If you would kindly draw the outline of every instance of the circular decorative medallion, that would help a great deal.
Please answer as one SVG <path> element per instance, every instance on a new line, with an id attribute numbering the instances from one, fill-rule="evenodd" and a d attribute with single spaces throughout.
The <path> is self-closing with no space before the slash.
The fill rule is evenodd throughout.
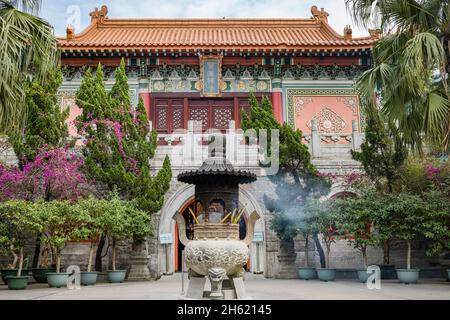
<path id="1" fill-rule="evenodd" d="M 259 81 L 257 84 L 257 90 L 260 91 L 267 91 L 268 89 L 268 87 L 267 82 L 263 81 Z"/>
<path id="2" fill-rule="evenodd" d="M 163 91 L 165 86 L 164 87 L 164 82 L 162 81 L 155 81 L 154 85 L 154 89 L 157 91 Z"/>
<path id="3" fill-rule="evenodd" d="M 325 120 L 323 123 L 323 127 L 328 130 L 329 129 L 331 129 L 333 125 L 331 121 L 329 120 Z"/>

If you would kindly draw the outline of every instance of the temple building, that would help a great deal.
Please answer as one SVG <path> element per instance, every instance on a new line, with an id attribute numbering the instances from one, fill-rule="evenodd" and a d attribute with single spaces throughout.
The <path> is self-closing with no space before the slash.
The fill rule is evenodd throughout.
<path id="1" fill-rule="evenodd" d="M 320 171 L 338 174 L 360 168 L 351 158 L 349 150 L 360 148 L 365 120 L 354 87 L 354 79 L 370 67 L 372 47 L 381 34 L 375 30 L 369 30 L 369 36 L 360 38 L 353 37 L 351 27 L 346 27 L 341 35 L 328 24 L 328 12 L 313 5 L 310 18 L 301 19 L 116 19 L 109 17 L 107 6 L 91 12 L 91 24 L 83 31 L 68 27 L 66 36 L 59 39 L 64 80 L 59 92 L 61 107 L 70 109 L 70 122 L 80 114 L 74 96 L 87 69 L 103 64 L 107 89 L 114 83 L 114 70 L 123 58 L 126 63 L 132 101 L 136 105 L 139 98 L 143 98 L 152 126 L 159 134 L 159 147 L 152 164 L 158 169 L 167 153 L 172 157 L 174 178 L 163 209 L 154 215 L 155 237 L 148 240 L 147 247 L 136 250 L 123 246 L 121 253 L 122 263 L 147 264 L 153 278 L 181 270 L 181 247 L 177 233 L 177 226 L 172 217 L 178 211 L 184 215 L 188 227 L 193 223 L 188 210 L 194 207 L 194 187 L 178 182 L 176 178 L 180 172 L 199 167 L 201 163 L 189 163 L 181 153 L 187 142 L 176 135 L 182 128 L 194 133 L 199 123 L 203 130 L 216 129 L 238 137 L 242 112 L 249 110 L 249 97 L 252 93 L 259 99 L 266 95 L 272 101 L 274 117 L 281 123 L 285 122 L 304 133 L 304 143 L 309 146 L 315 164 Z M 245 235 L 245 220 L 255 211 L 262 217 L 255 227 L 259 240 L 251 245 L 251 257 L 248 267 L 251 272 L 263 272 L 266 277 L 275 277 L 279 269 L 277 236 L 269 229 L 270 213 L 264 206 L 263 194 L 273 193 L 275 186 L 265 174 L 257 170 L 258 164 L 250 153 L 245 155 L 251 159 L 245 163 L 246 169 L 253 169 L 258 176 L 257 182 L 241 187 L 240 194 L 241 207 L 245 208 L 243 230 Z M 343 240 L 333 254 L 334 267 L 343 268 L 355 266 L 361 259 L 350 252 Z M 208 147 L 195 141 L 190 152 L 208 155 Z M 298 238 L 297 264 L 303 261 L 304 254 Z M 376 260 L 380 260 L 381 253 L 375 249 L 368 253 Z M 330 197 L 338 195 L 343 190 L 336 184 Z M 236 157 L 230 161 L 238 170 L 242 164 Z M 311 261 L 318 261 L 317 253 L 311 251 Z M 70 123 L 71 133 L 76 134 L 76 128 Z M 146 274 L 131 274 L 136 279 Z"/>

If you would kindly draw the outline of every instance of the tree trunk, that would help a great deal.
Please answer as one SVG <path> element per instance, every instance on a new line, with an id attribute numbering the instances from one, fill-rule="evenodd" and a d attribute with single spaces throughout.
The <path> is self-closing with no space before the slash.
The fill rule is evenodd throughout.
<path id="1" fill-rule="evenodd" d="M 307 234 L 305 237 L 305 267 L 309 267 L 309 237 Z"/>
<path id="2" fill-rule="evenodd" d="M 326 268 L 326 266 L 325 255 L 321 244 L 317 234 L 313 234 L 313 237 L 317 251 L 318 251 L 320 260 L 321 268 Z"/>
<path id="3" fill-rule="evenodd" d="M 390 241 L 389 239 L 385 241 L 383 245 L 383 264 L 385 265 L 389 265 L 390 263 Z"/>
<path id="4" fill-rule="evenodd" d="M 87 271 L 87 272 L 91 272 L 92 268 L 93 256 L 95 247 L 95 243 L 91 243 L 89 255 L 89 257 Z"/>
<path id="5" fill-rule="evenodd" d="M 326 250 L 327 248 L 326 255 L 326 268 L 330 268 L 330 258 L 331 244 L 326 244 Z"/>
<path id="6" fill-rule="evenodd" d="M 55 267 L 56 269 L 57 260 L 56 262 L 56 257 L 57 253 L 56 255 L 57 250 L 51 245 L 49 245 L 49 246 L 51 253 L 52 259 L 52 263 L 51 267 Z"/>
<path id="7" fill-rule="evenodd" d="M 15 252 L 12 252 L 13 258 L 12 269 L 16 269 L 18 261 L 19 261 L 19 257 L 18 256 Z"/>
<path id="8" fill-rule="evenodd" d="M 56 249 L 56 273 L 60 273 L 61 269 L 61 253 L 59 249 Z"/>
<path id="9" fill-rule="evenodd" d="M 34 252 L 32 264 L 32 268 L 38 268 L 39 264 L 39 259 L 41 251 L 41 235 L 38 235 L 36 239 L 35 249 Z"/>
<path id="10" fill-rule="evenodd" d="M 369 268 L 368 267 L 368 262 L 367 251 L 367 247 L 364 247 L 361 249 L 363 257 L 363 261 L 365 269 Z"/>
<path id="11" fill-rule="evenodd" d="M 103 271 L 102 264 L 102 254 L 106 239 L 104 236 L 102 236 L 98 244 L 97 249 L 95 261 L 95 271 L 101 272 Z"/>
<path id="12" fill-rule="evenodd" d="M 49 251 L 48 246 L 45 246 L 43 252 L 42 250 L 41 266 L 46 269 L 48 269 L 49 266 L 48 261 L 48 257 Z"/>
<path id="13" fill-rule="evenodd" d="M 113 271 L 116 271 L 116 242 L 117 241 L 113 240 L 112 249 L 112 267 Z"/>
<path id="14" fill-rule="evenodd" d="M 406 241 L 407 247 L 407 269 L 410 270 L 411 268 L 411 241 L 409 240 Z"/>
<path id="15" fill-rule="evenodd" d="M 20 250 L 19 266 L 17 274 L 17 277 L 20 277 L 22 272 L 24 259 L 23 246 Z"/>

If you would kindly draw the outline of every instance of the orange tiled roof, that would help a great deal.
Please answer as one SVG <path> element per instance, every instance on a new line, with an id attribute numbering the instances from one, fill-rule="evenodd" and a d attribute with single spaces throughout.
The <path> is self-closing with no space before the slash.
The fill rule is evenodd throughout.
<path id="1" fill-rule="evenodd" d="M 352 38 L 351 29 L 346 27 L 344 36 L 338 34 L 330 27 L 327 21 L 328 14 L 324 11 L 320 11 L 316 7 L 312 8 L 313 17 L 309 19 L 163 19 L 139 20 L 135 19 L 108 19 L 107 14 L 107 7 L 91 12 L 92 22 L 82 33 L 74 35 L 73 29 L 68 28 L 66 38 L 60 38 L 59 43 L 62 51 L 73 50 L 143 49 L 147 50 L 176 49 L 219 49 L 319 49 L 334 49 L 339 50 L 371 48 L 373 44 L 378 38 L 378 32 L 370 30 L 371 36 L 362 38 Z"/>

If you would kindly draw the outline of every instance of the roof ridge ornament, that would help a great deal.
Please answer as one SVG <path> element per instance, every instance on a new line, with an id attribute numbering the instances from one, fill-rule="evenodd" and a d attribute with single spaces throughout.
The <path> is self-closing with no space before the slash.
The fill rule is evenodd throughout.
<path id="1" fill-rule="evenodd" d="M 313 19 L 324 22 L 328 22 L 328 19 L 329 13 L 324 10 L 322 7 L 320 11 L 317 6 L 313 5 L 311 9 L 311 12 L 313 16 Z"/>
<path id="2" fill-rule="evenodd" d="M 352 40 L 353 36 L 352 33 L 352 29 L 350 25 L 347 25 L 344 29 L 344 39 L 348 40 Z"/>
<path id="3" fill-rule="evenodd" d="M 103 5 L 100 10 L 97 8 L 92 12 L 90 13 L 91 19 L 91 23 L 95 21 L 102 22 L 109 17 L 107 17 L 108 11 L 108 7 L 105 5 Z"/>
<path id="4" fill-rule="evenodd" d="M 381 29 L 368 29 L 369 34 L 371 39 L 380 39 L 381 37 L 382 32 Z"/>
<path id="5" fill-rule="evenodd" d="M 74 27 L 72 25 L 68 25 L 66 29 L 66 39 L 69 40 L 69 41 L 74 39 L 75 31 Z"/>

